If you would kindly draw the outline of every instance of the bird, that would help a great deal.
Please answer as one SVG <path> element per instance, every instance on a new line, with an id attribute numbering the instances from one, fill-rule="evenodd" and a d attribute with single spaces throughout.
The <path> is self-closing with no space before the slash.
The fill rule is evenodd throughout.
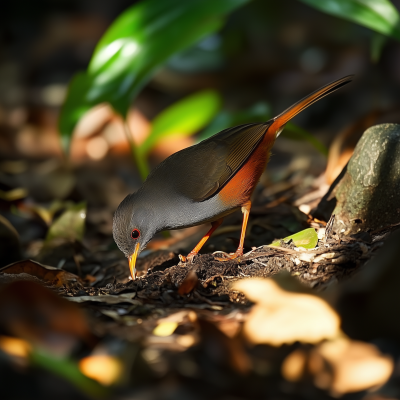
<path id="1" fill-rule="evenodd" d="M 267 164 L 272 146 L 287 122 L 307 107 L 352 81 L 354 75 L 349 75 L 325 85 L 302 99 L 275 117 L 263 123 L 249 123 L 226 129 L 194 145 L 172 154 L 151 171 L 144 183 L 136 192 L 126 196 L 115 211 L 113 221 L 113 236 L 117 245 L 129 260 L 129 268 L 132 279 L 136 278 L 136 258 L 157 232 L 185 228 L 211 222 L 211 228 L 187 256 L 180 256 L 181 262 L 191 262 L 207 240 L 222 222 L 224 217 L 238 210 L 242 211 L 243 219 L 239 245 L 235 253 L 225 255 L 221 260 L 235 259 L 243 255 L 243 246 L 251 205 L 251 196 L 259 179 Z"/>

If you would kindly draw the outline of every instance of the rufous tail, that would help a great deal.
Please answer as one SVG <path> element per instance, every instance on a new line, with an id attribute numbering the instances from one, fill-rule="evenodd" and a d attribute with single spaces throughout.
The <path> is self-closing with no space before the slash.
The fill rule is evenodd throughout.
<path id="1" fill-rule="evenodd" d="M 274 121 L 269 130 L 277 131 L 281 129 L 286 123 L 299 113 L 312 104 L 318 101 L 324 97 L 332 93 L 337 90 L 341 87 L 352 81 L 354 75 L 349 75 L 328 84 L 320 88 L 304 98 L 297 102 L 293 105 L 274 118 Z"/>

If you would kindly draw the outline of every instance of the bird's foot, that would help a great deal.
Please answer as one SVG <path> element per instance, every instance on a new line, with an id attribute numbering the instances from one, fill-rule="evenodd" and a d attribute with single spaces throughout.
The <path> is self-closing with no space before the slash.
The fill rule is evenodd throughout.
<path id="1" fill-rule="evenodd" d="M 220 251 L 213 253 L 216 254 L 220 254 L 223 256 L 221 257 L 213 257 L 218 261 L 227 261 L 237 259 L 243 256 L 243 249 L 239 249 L 234 253 L 227 253 Z"/>
<path id="2" fill-rule="evenodd" d="M 194 258 L 197 254 L 197 252 L 190 252 L 186 257 L 182 255 L 179 254 L 179 258 L 182 263 L 188 263 L 186 262 L 192 263 Z"/>

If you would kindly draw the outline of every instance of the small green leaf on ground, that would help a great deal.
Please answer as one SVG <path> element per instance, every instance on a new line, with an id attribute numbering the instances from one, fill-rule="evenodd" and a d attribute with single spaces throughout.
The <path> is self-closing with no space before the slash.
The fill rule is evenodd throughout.
<path id="1" fill-rule="evenodd" d="M 307 249 L 311 249 L 315 247 L 318 241 L 318 236 L 314 228 L 309 228 L 289 236 L 283 239 L 282 240 L 286 243 L 292 240 L 296 247 L 302 247 Z M 272 243 L 271 242 L 270 246 L 280 246 L 280 241 L 276 241 Z"/>
<path id="2" fill-rule="evenodd" d="M 71 206 L 57 219 L 54 222 L 49 229 L 46 238 L 46 243 L 54 239 L 64 239 L 70 241 L 81 241 L 83 237 L 84 232 L 84 228 L 86 216 L 86 202 L 82 202 Z"/>

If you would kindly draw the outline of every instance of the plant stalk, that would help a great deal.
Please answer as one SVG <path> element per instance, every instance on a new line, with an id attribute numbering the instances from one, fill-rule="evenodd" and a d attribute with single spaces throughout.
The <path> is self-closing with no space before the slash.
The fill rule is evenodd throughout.
<path id="1" fill-rule="evenodd" d="M 150 171 L 146 160 L 140 152 L 138 148 L 133 139 L 133 135 L 126 118 L 124 118 L 123 122 L 124 126 L 124 130 L 131 150 L 132 157 L 137 167 L 140 176 L 143 182 L 146 179 Z"/>

